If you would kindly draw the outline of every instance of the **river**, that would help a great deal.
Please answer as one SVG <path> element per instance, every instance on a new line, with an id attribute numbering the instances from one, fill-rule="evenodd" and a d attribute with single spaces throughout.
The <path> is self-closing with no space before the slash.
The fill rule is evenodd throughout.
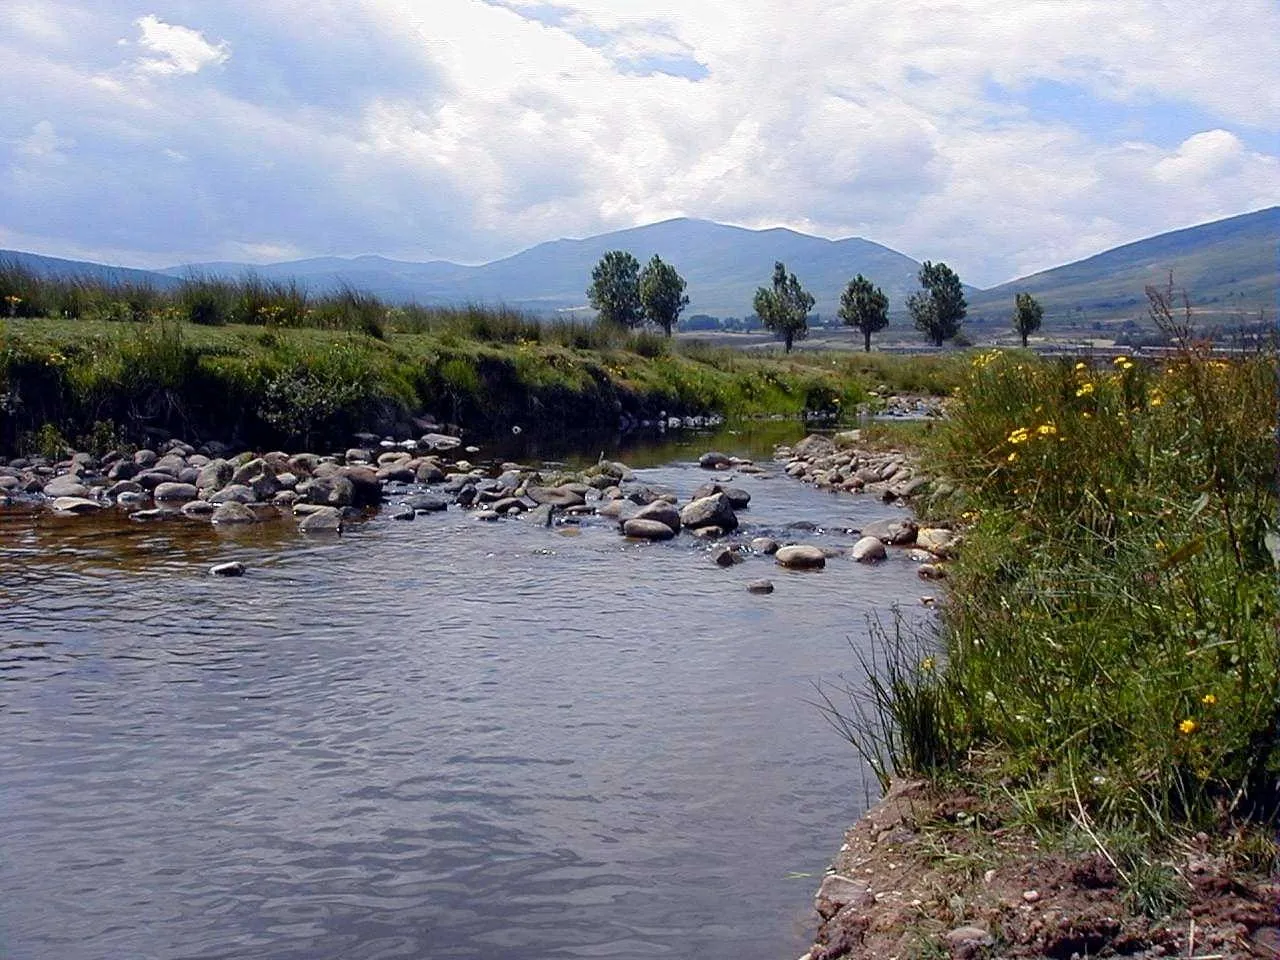
<path id="1" fill-rule="evenodd" d="M 229 532 L 190 522 L 139 524 L 114 511 L 90 518 L 0 508 L 0 890 L 0 956 L 13 960 L 304 958 L 793 958 L 806 950 L 813 930 L 812 894 L 845 829 L 876 791 L 854 754 L 813 707 L 813 682 L 856 672 L 850 645 L 866 646 L 868 616 L 898 602 L 921 618 L 920 595 L 934 592 L 900 551 L 875 568 L 837 557 L 820 573 L 785 572 L 763 556 L 723 570 L 691 536 L 656 544 L 626 542 L 606 521 L 552 529 L 514 519 L 481 524 L 459 509 L 398 523 L 384 513 L 350 526 L 340 539 L 307 540 L 286 520 Z M 753 435 L 724 433 L 620 452 L 648 480 L 687 495 L 710 476 L 690 461 L 708 447 L 760 458 L 769 474 L 737 478 L 754 498 L 742 517 L 748 537 L 761 532 L 827 545 L 851 546 L 855 527 L 901 511 L 870 498 L 826 494 L 784 477 L 767 456 L 773 439 L 799 439 L 797 425 Z M 210 565 L 235 558 L 250 568 L 241 580 L 209 577 Z M 766 576 L 777 585 L 773 595 L 749 595 L 745 583 Z M 803 520 L 819 531 L 785 529 Z"/>

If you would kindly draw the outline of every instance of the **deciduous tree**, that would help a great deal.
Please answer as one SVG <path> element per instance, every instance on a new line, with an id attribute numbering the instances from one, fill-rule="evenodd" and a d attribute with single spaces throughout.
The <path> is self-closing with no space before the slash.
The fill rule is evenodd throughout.
<path id="1" fill-rule="evenodd" d="M 860 330 L 864 336 L 865 351 L 870 352 L 872 334 L 888 326 L 888 298 L 878 286 L 859 274 L 856 278 L 850 281 L 842 295 L 839 315 L 844 324 Z"/>
<path id="2" fill-rule="evenodd" d="M 592 281 L 587 293 L 591 306 L 597 310 L 599 321 L 628 328 L 638 326 L 644 319 L 639 290 L 639 263 L 630 252 L 615 250 L 606 253 L 592 271 Z"/>
<path id="3" fill-rule="evenodd" d="M 922 290 L 912 295 L 908 300 L 907 306 L 917 328 L 923 332 L 935 346 L 941 346 L 944 341 L 953 337 L 959 332 L 967 311 L 967 307 L 962 285 L 957 275 L 944 263 L 934 264 L 925 260 L 918 275 Z"/>
<path id="4" fill-rule="evenodd" d="M 759 287 L 753 300 L 755 312 L 765 327 L 783 339 L 785 352 L 790 353 L 795 340 L 804 338 L 807 334 L 807 317 L 815 302 L 814 297 L 805 291 L 794 274 L 789 274 L 782 262 L 776 262 L 772 282 L 772 288 Z"/>
<path id="5" fill-rule="evenodd" d="M 639 295 L 645 317 L 663 330 L 669 338 L 680 314 L 690 301 L 685 294 L 686 283 L 673 266 L 663 261 L 656 253 L 639 275 Z"/>
<path id="6" fill-rule="evenodd" d="M 1015 295 L 1015 306 L 1012 318 L 1014 328 L 1021 338 L 1022 345 L 1025 349 L 1028 344 L 1028 337 L 1041 327 L 1043 316 L 1043 307 L 1030 293 L 1020 292 Z"/>

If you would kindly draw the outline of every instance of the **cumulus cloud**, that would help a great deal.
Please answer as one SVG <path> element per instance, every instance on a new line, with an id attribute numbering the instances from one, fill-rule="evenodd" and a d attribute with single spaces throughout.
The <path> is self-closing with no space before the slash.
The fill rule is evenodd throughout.
<path id="1" fill-rule="evenodd" d="M 46 119 L 37 122 L 33 127 L 30 134 L 19 143 L 18 148 L 19 154 L 34 160 L 60 162 L 66 159 L 65 150 L 75 146 L 75 140 L 59 136 L 52 122 Z"/>
<path id="2" fill-rule="evenodd" d="M 231 54 L 227 43 L 210 44 L 201 32 L 187 27 L 166 23 L 151 13 L 134 21 L 140 32 L 138 44 L 148 53 L 136 60 L 136 68 L 142 72 L 159 75 L 173 75 L 194 74 L 207 67 L 227 62 Z"/>
<path id="3" fill-rule="evenodd" d="M 379 252 L 395 256 L 486 260 L 555 236 L 588 234 L 681 214 L 757 226 L 785 225 L 831 236 L 859 234 L 920 258 L 947 259 L 971 283 L 992 283 L 1152 233 L 1277 202 L 1280 72 L 1270 38 L 1280 33 L 1280 11 L 1271 0 L 1207 0 L 1192 7 L 1169 0 L 951 0 L 790 0 L 430 0 L 236 0 L 201 7 L 201 31 L 165 22 L 142 6 L 117 17 L 69 0 L 61 6 L 80 46 L 32 50 L 38 19 L 0 27 L 0 144 L 17 145 L 0 162 L 0 203 L 12 232 L 44 241 L 47 253 L 92 247 L 95 229 L 138 263 L 224 256 Z M 133 23 L 138 30 L 134 60 L 122 67 L 110 41 Z M 1043 101 L 1045 89 L 1078 92 L 1086 117 Z M 57 176 L 28 169 L 42 148 L 66 158 Z M 22 0 L 23 10 L 49 13 L 46 0 Z M 1167 139 L 1142 132 L 1155 126 L 1174 131 Z M 153 81 L 184 75 L 181 85 Z"/>

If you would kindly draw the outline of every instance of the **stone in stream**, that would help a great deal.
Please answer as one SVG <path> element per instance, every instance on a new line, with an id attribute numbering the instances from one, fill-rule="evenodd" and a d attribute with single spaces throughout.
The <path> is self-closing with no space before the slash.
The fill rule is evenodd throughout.
<path id="1" fill-rule="evenodd" d="M 722 469 L 732 465 L 732 459 L 727 455 L 718 451 L 709 451 L 702 454 L 698 460 L 699 466 L 705 469 Z"/>
<path id="2" fill-rule="evenodd" d="M 955 533 L 949 529 L 941 528 L 922 528 L 917 531 L 915 542 L 917 546 L 939 557 L 946 558 L 952 555 L 956 539 Z"/>
<path id="3" fill-rule="evenodd" d="M 445 478 L 445 473 L 438 465 L 429 461 L 424 461 L 418 465 L 415 475 L 416 482 L 420 484 L 433 484 L 442 482 Z"/>
<path id="4" fill-rule="evenodd" d="M 74 474 L 66 474 L 50 480 L 44 485 L 43 492 L 46 497 L 52 499 L 67 497 L 72 498 L 85 498 L 89 492 L 89 488 L 81 482 L 79 477 Z"/>
<path id="5" fill-rule="evenodd" d="M 255 498 L 255 494 L 251 487 L 240 485 L 229 485 L 215 493 L 208 498 L 209 502 L 218 505 L 234 502 L 243 504 L 253 502 Z"/>
<path id="6" fill-rule="evenodd" d="M 714 549 L 711 554 L 711 558 L 718 566 L 725 567 L 730 567 L 736 564 L 743 562 L 743 558 L 740 553 L 736 548 L 729 546 L 722 546 Z"/>
<path id="7" fill-rule="evenodd" d="M 680 518 L 683 526 L 693 529 L 715 526 L 727 532 L 737 528 L 738 521 L 728 498 L 722 492 L 711 496 L 693 500 L 680 511 Z"/>
<path id="8" fill-rule="evenodd" d="M 351 505 L 358 507 L 369 506 L 374 506 L 382 502 L 383 496 L 382 484 L 374 470 L 368 467 L 360 466 L 346 466 L 339 468 L 339 475 L 351 483 L 353 490 L 353 500 Z"/>
<path id="9" fill-rule="evenodd" d="M 239 561 L 230 561 L 218 564 L 210 568 L 210 574 L 214 576 L 227 577 L 242 577 L 246 570 L 245 564 Z"/>
<path id="10" fill-rule="evenodd" d="M 320 506 L 319 508 L 303 516 L 298 524 L 298 528 L 301 532 L 312 534 L 340 533 L 342 529 L 342 512 L 333 506 Z"/>
<path id="11" fill-rule="evenodd" d="M 822 549 L 811 545 L 800 544 L 781 547 L 775 554 L 775 562 L 782 566 L 793 569 L 822 569 L 826 563 L 826 555 Z"/>
<path id="12" fill-rule="evenodd" d="M 128 519 L 139 522 L 151 522 L 177 519 L 182 516 L 181 512 L 171 507 L 159 507 L 155 508 L 139 510 L 130 514 Z"/>
<path id="13" fill-rule="evenodd" d="M 682 525 L 680 511 L 673 505 L 663 500 L 656 500 L 636 510 L 633 519 L 644 520 L 655 520 L 665 524 L 671 528 L 674 533 L 678 533 Z"/>
<path id="14" fill-rule="evenodd" d="M 427 513 L 445 511 L 448 507 L 448 501 L 443 498 L 430 494 L 423 493 L 408 496 L 402 499 L 401 503 L 417 512 Z"/>
<path id="15" fill-rule="evenodd" d="M 157 501 L 189 501 L 195 499 L 198 495 L 197 487 L 192 484 L 174 482 L 158 484 L 152 494 Z"/>
<path id="16" fill-rule="evenodd" d="M 659 520 L 653 519 L 638 519 L 634 518 L 623 522 L 622 531 L 624 535 L 630 538 L 656 541 L 669 540 L 675 536 L 675 532 L 670 525 Z"/>
<path id="17" fill-rule="evenodd" d="M 747 584 L 747 591 L 753 594 L 771 594 L 774 590 L 774 584 L 769 579 L 761 579 L 752 581 Z"/>
<path id="18" fill-rule="evenodd" d="M 256 514 L 245 504 L 235 501 L 230 501 L 217 505 L 210 517 L 210 521 L 216 525 L 230 525 L 255 523 L 258 519 Z"/>
<path id="19" fill-rule="evenodd" d="M 874 563 L 884 560 L 887 555 L 883 541 L 875 536 L 868 535 L 861 538 L 855 543 L 851 551 L 852 558 L 859 563 Z"/>
<path id="20" fill-rule="evenodd" d="M 391 519 L 401 521 L 413 521 L 417 514 L 413 508 L 406 505 L 401 505 L 391 512 Z"/>
<path id="21" fill-rule="evenodd" d="M 143 503 L 148 499 L 146 494 L 142 492 L 132 491 L 126 491 L 119 494 L 117 498 L 117 503 L 122 506 L 130 506 Z"/>
<path id="22" fill-rule="evenodd" d="M 526 514 L 526 518 L 531 522 L 546 527 L 551 527 L 552 525 L 555 507 L 549 504 L 543 504 L 535 507 Z"/>
<path id="23" fill-rule="evenodd" d="M 700 486 L 691 494 L 691 499 L 698 499 L 711 496 L 717 493 L 723 493 L 729 500 L 730 504 L 735 510 L 744 509 L 749 505 L 751 498 L 750 493 L 739 487 L 730 486 L 720 482 L 712 482 Z"/>
<path id="24" fill-rule="evenodd" d="M 517 515 L 525 511 L 526 507 L 525 503 L 518 497 L 505 497 L 493 502 L 490 507 L 493 511 L 502 515 Z"/>
<path id="25" fill-rule="evenodd" d="M 638 513 L 640 508 L 630 500 L 620 499 L 610 501 L 603 504 L 597 509 L 597 515 L 604 517 L 618 520 L 622 522 L 634 518 Z M 544 506 L 550 507 L 550 504 Z"/>
<path id="26" fill-rule="evenodd" d="M 780 547 L 780 544 L 772 538 L 764 537 L 753 538 L 750 544 L 751 550 L 757 553 L 768 555 L 775 554 Z"/>
<path id="27" fill-rule="evenodd" d="M 106 491 L 106 496 L 112 499 L 116 499 L 125 493 L 143 493 L 141 486 L 132 480 L 120 480 L 110 486 Z"/>
<path id="28" fill-rule="evenodd" d="M 920 565 L 917 569 L 917 574 L 921 579 L 932 580 L 938 580 L 945 579 L 947 575 L 946 570 L 943 566 L 936 564 L 926 563 Z"/>
<path id="29" fill-rule="evenodd" d="M 51 505 L 54 511 L 61 513 L 80 514 L 95 512 L 102 508 L 102 503 L 82 497 L 70 496 L 62 496 L 53 500 Z"/>
<path id="30" fill-rule="evenodd" d="M 501 519 L 501 515 L 495 511 L 486 509 L 474 511 L 473 518 L 479 521 L 493 522 Z"/>
<path id="31" fill-rule="evenodd" d="M 530 486 L 526 492 L 530 499 L 539 504 L 551 504 L 562 508 L 585 505 L 585 492 L 566 484 L 556 487 Z"/>
<path id="32" fill-rule="evenodd" d="M 194 518 L 208 519 L 213 512 L 217 509 L 216 505 L 203 500 L 193 500 L 181 506 L 180 510 L 183 515 Z"/>
<path id="33" fill-rule="evenodd" d="M 873 522 L 866 526 L 862 532 L 865 536 L 875 537 L 888 545 L 908 545 L 915 542 L 917 533 L 917 526 L 915 522 L 906 518 L 893 518 Z"/>

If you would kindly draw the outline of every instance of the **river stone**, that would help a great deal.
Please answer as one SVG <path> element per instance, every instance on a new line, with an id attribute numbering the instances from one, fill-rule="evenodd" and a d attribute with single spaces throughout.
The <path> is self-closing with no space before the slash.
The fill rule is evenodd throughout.
<path id="1" fill-rule="evenodd" d="M 198 500 L 193 500 L 181 506 L 180 511 L 187 517 L 206 519 L 218 508 L 215 505 L 206 501 Z"/>
<path id="2" fill-rule="evenodd" d="M 89 488 L 81 482 L 79 477 L 73 474 L 67 474 L 52 479 L 45 484 L 43 490 L 45 496 L 50 499 L 67 497 L 74 498 L 85 498 L 89 492 Z"/>
<path id="3" fill-rule="evenodd" d="M 0 491 L 16 491 L 21 485 L 21 481 L 17 476 L 5 474 L 0 474 Z"/>
<path id="4" fill-rule="evenodd" d="M 406 484 L 416 482 L 416 471 L 402 462 L 381 466 L 376 472 L 377 479 L 382 482 L 402 483 Z"/>
<path id="5" fill-rule="evenodd" d="M 585 505 L 585 490 L 580 491 L 567 484 L 554 487 L 530 486 L 526 492 L 530 499 L 539 504 L 550 504 L 564 508 Z"/>
<path id="6" fill-rule="evenodd" d="M 297 491 L 304 500 L 314 504 L 339 508 L 353 504 L 355 497 L 355 487 L 348 478 L 334 474 L 319 474 L 298 486 Z"/>
<path id="7" fill-rule="evenodd" d="M 923 476 L 916 476 L 905 480 L 898 479 L 886 492 L 893 498 L 908 498 L 926 488 L 930 482 L 928 478 Z"/>
<path id="8" fill-rule="evenodd" d="M 173 474 L 157 470 L 146 470 L 135 475 L 133 479 L 137 482 L 144 488 L 148 490 L 153 490 L 162 483 L 175 482 L 176 478 Z"/>
<path id="9" fill-rule="evenodd" d="M 705 469 L 721 469 L 732 465 L 732 459 L 727 455 L 718 451 L 709 451 L 702 454 L 698 460 L 699 466 Z"/>
<path id="10" fill-rule="evenodd" d="M 625 536 L 636 539 L 653 540 L 657 541 L 673 539 L 675 532 L 671 526 L 659 520 L 653 519 L 638 519 L 634 518 L 623 522 L 622 531 Z"/>
<path id="11" fill-rule="evenodd" d="M 147 522 L 169 520 L 176 519 L 181 516 L 180 512 L 171 508 L 166 508 L 158 507 L 156 508 L 139 510 L 134 512 L 129 515 L 129 519 L 140 522 Z"/>
<path id="12" fill-rule="evenodd" d="M 195 483 L 198 490 L 203 491 L 207 490 L 214 491 L 218 490 L 230 483 L 234 470 L 229 462 L 223 459 L 214 459 L 201 468 Z"/>
<path id="13" fill-rule="evenodd" d="M 478 521 L 494 522 L 500 519 L 501 515 L 495 511 L 486 509 L 474 511 L 473 516 Z"/>
<path id="14" fill-rule="evenodd" d="M 663 523 L 670 527 L 673 533 L 679 533 L 682 524 L 680 512 L 674 505 L 662 500 L 657 500 L 637 509 L 633 518 L 644 520 L 655 520 Z"/>
<path id="15" fill-rule="evenodd" d="M 342 512 L 335 507 L 329 506 L 320 506 L 319 508 L 303 517 L 299 522 L 298 529 L 305 533 L 340 533 L 342 529 Z"/>
<path id="16" fill-rule="evenodd" d="M 760 579 L 752 581 L 747 584 L 747 591 L 754 594 L 771 594 L 774 590 L 774 584 L 769 579 Z"/>
<path id="17" fill-rule="evenodd" d="M 62 513 L 80 514 L 99 511 L 102 507 L 102 503 L 79 496 L 61 496 L 54 499 L 51 504 L 53 510 Z"/>
<path id="18" fill-rule="evenodd" d="M 718 566 L 725 567 L 730 567 L 736 564 L 743 562 L 743 558 L 740 553 L 736 548 L 728 546 L 722 546 L 713 550 L 711 554 L 711 558 Z"/>
<path id="19" fill-rule="evenodd" d="M 245 503 L 234 501 L 228 501 L 218 505 L 209 518 L 213 524 L 231 525 L 257 522 L 257 516 Z"/>
<path id="20" fill-rule="evenodd" d="M 823 879 L 815 899 L 815 909 L 825 919 L 829 919 L 846 906 L 852 904 L 856 907 L 864 907 L 874 903 L 874 897 L 866 883 L 837 874 L 829 874 Z"/>
<path id="21" fill-rule="evenodd" d="M 148 499 L 145 493 L 138 491 L 126 491 L 119 494 L 116 499 L 118 504 L 122 506 L 127 506 L 140 504 L 144 502 Z"/>
<path id="22" fill-rule="evenodd" d="M 659 500 L 663 500 L 674 504 L 678 499 L 672 491 L 659 487 L 643 484 L 628 484 L 620 489 L 624 496 L 631 501 L 642 506 Z"/>
<path id="23" fill-rule="evenodd" d="M 383 496 L 382 485 L 375 471 L 369 467 L 357 466 L 346 466 L 339 468 L 339 475 L 351 483 L 353 490 L 353 500 L 351 505 L 358 507 L 369 506 L 374 506 L 382 502 Z"/>
<path id="24" fill-rule="evenodd" d="M 208 498 L 209 502 L 217 505 L 234 502 L 243 504 L 253 502 L 256 496 L 253 490 L 246 486 L 233 484 L 225 487 L 212 495 Z"/>
<path id="25" fill-rule="evenodd" d="M 891 518 L 870 523 L 861 531 L 866 536 L 876 537 L 886 544 L 895 545 L 909 545 L 915 542 L 917 533 L 917 526 L 915 522 L 906 518 Z"/>
<path id="26" fill-rule="evenodd" d="M 852 558 L 859 563 L 874 563 L 884 560 L 887 554 L 884 543 L 876 536 L 862 536 L 854 545 L 851 551 Z"/>
<path id="27" fill-rule="evenodd" d="M 430 462 L 423 462 L 418 465 L 415 474 L 416 482 L 422 484 L 433 484 L 442 482 L 445 477 L 444 471 L 437 464 Z"/>
<path id="28" fill-rule="evenodd" d="M 917 546 L 938 556 L 945 558 L 951 555 L 956 538 L 953 531 L 943 528 L 922 528 L 917 531 L 915 542 Z"/>
<path id="29" fill-rule="evenodd" d="M 728 498 L 722 492 L 711 496 L 693 500 L 680 511 L 680 518 L 683 526 L 693 529 L 715 526 L 727 531 L 736 529 L 738 521 Z"/>
<path id="30" fill-rule="evenodd" d="M 518 514 L 524 512 L 526 505 L 519 497 L 505 497 L 493 502 L 490 507 L 494 512 L 504 515 L 509 514 Z"/>
<path id="31" fill-rule="evenodd" d="M 404 505 L 393 509 L 390 515 L 392 520 L 407 521 L 413 521 L 417 515 L 415 510 L 411 507 Z"/>
<path id="32" fill-rule="evenodd" d="M 609 501 L 601 505 L 597 510 L 598 516 L 624 521 L 634 518 L 638 513 L 640 508 L 630 500 L 619 499 Z"/>
<path id="33" fill-rule="evenodd" d="M 921 579 L 932 580 L 938 580 L 945 579 L 947 575 L 946 569 L 942 566 L 938 564 L 925 563 L 920 565 L 917 569 L 917 574 Z"/>
<path id="34" fill-rule="evenodd" d="M 461 443 L 461 439 L 458 437 L 436 433 L 429 433 L 424 435 L 420 439 L 420 444 L 430 449 L 441 451 L 450 450 L 458 447 Z"/>
<path id="35" fill-rule="evenodd" d="M 378 467 L 383 467 L 397 464 L 406 463 L 413 458 L 409 453 L 402 450 L 387 450 L 379 455 L 376 462 Z"/>
<path id="36" fill-rule="evenodd" d="M 149 468 L 157 462 L 158 456 L 156 452 L 145 448 L 134 452 L 133 461 L 137 466 L 144 468 Z"/>
<path id="37" fill-rule="evenodd" d="M 418 512 L 424 513 L 445 511 L 448 507 L 448 501 L 443 498 L 430 494 L 422 493 L 404 497 L 400 502 Z"/>
<path id="38" fill-rule="evenodd" d="M 818 547 L 810 545 L 799 544 L 780 547 L 775 554 L 775 563 L 785 567 L 795 569 L 820 569 L 826 566 L 826 557 L 823 551 Z"/>
<path id="39" fill-rule="evenodd" d="M 182 456 L 174 453 L 169 453 L 159 458 L 155 464 L 154 469 L 170 472 L 176 475 L 188 466 L 186 459 Z"/>
<path id="40" fill-rule="evenodd" d="M 792 455 L 797 458 L 810 460 L 831 455 L 835 452 L 835 443 L 828 437 L 815 434 L 811 434 L 792 447 Z"/>
<path id="41" fill-rule="evenodd" d="M 230 561 L 218 564 L 210 568 L 210 574 L 214 576 L 229 577 L 242 577 L 246 570 L 245 564 L 239 561 Z"/>
<path id="42" fill-rule="evenodd" d="M 778 542 L 772 538 L 764 537 L 753 538 L 750 544 L 751 551 L 765 555 L 771 555 L 776 553 L 780 546 Z"/>
<path id="43" fill-rule="evenodd" d="M 195 499 L 198 495 L 198 490 L 194 484 L 172 482 L 158 484 L 153 495 L 157 501 L 173 501 L 177 500 L 188 501 Z"/>

